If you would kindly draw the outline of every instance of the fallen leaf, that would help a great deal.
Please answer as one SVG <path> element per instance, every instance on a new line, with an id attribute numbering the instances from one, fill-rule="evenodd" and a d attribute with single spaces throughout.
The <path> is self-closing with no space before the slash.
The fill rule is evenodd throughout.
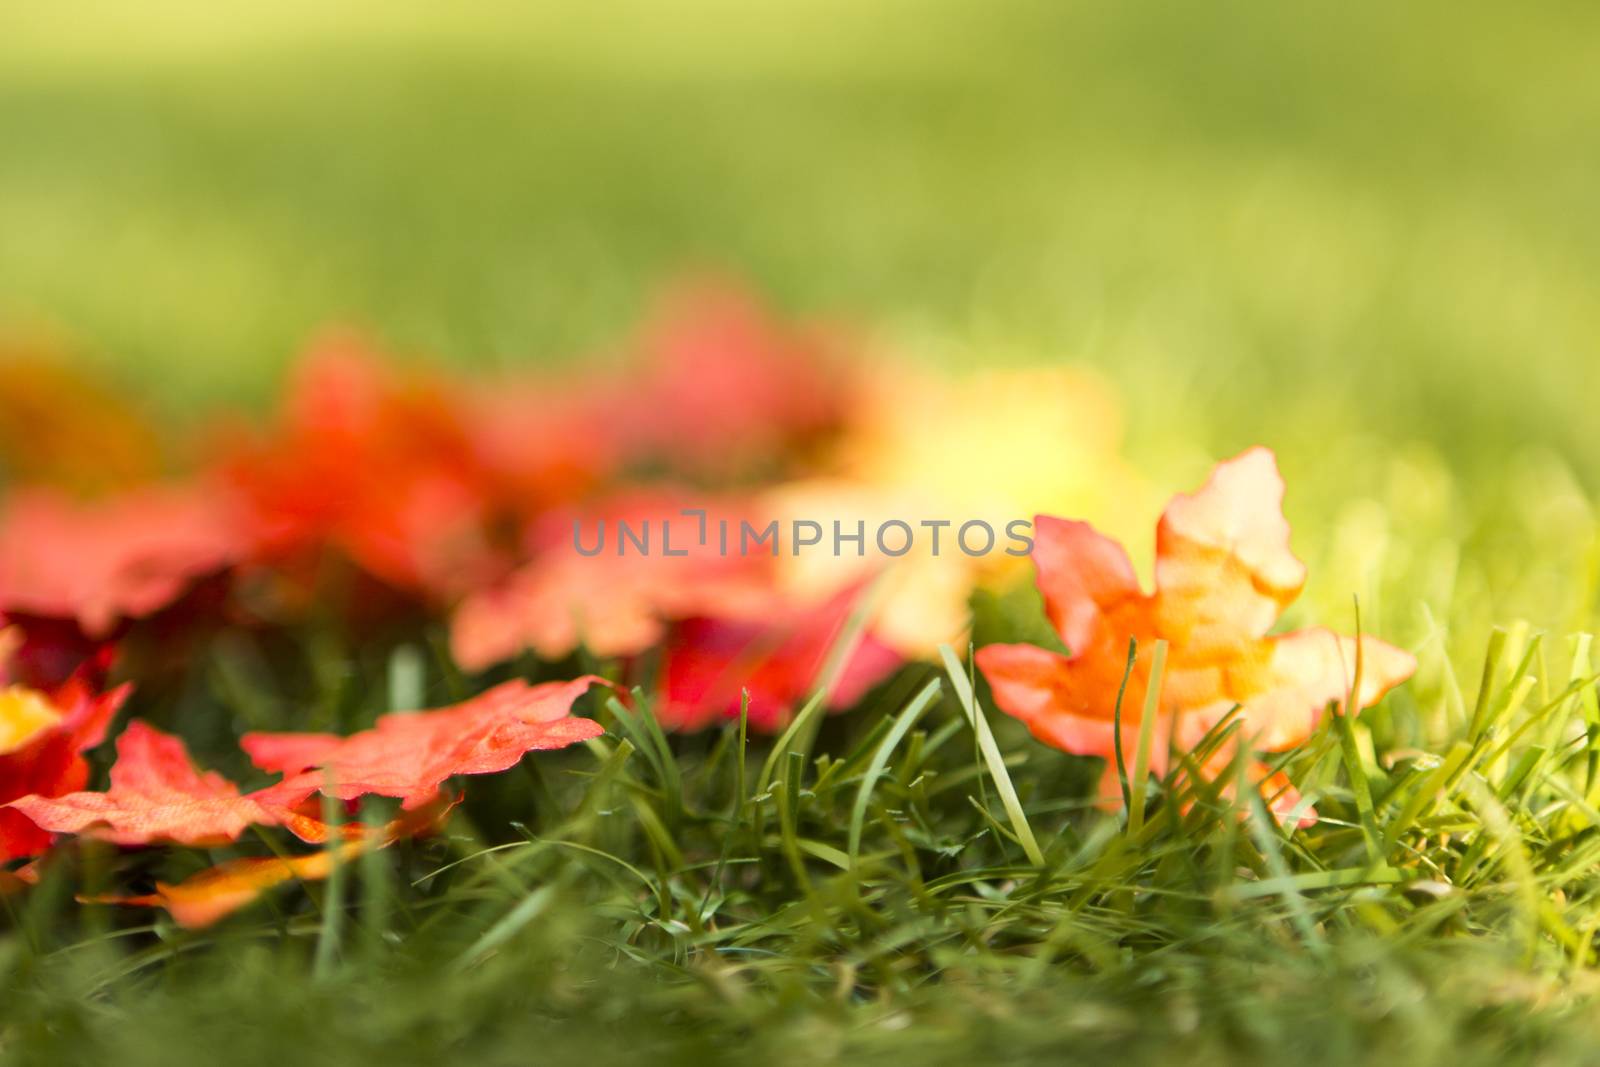
<path id="1" fill-rule="evenodd" d="M 103 694 L 77 677 L 50 693 L 13 685 L 0 692 L 0 862 L 37 855 L 50 846 L 54 836 L 8 804 L 28 795 L 55 797 L 82 789 L 88 780 L 89 766 L 82 753 L 102 743 L 108 726 L 132 688 L 126 684 Z"/>
<path id="2" fill-rule="evenodd" d="M 1048 616 L 1069 651 L 1067 656 L 1030 645 L 991 645 L 977 651 L 977 660 L 1001 709 L 1025 722 L 1037 738 L 1065 751 L 1108 758 L 1104 798 L 1120 796 L 1114 763 L 1114 722 L 1131 638 L 1139 646 L 1121 706 L 1125 763 L 1132 766 L 1156 640 L 1165 639 L 1171 646 L 1156 715 L 1152 770 L 1166 774 L 1168 746 L 1187 751 L 1237 707 L 1244 735 L 1259 750 L 1278 751 L 1305 741 L 1330 703 L 1343 701 L 1354 682 L 1357 642 L 1322 628 L 1268 635 L 1280 612 L 1301 592 L 1307 569 L 1289 550 L 1289 527 L 1281 512 L 1284 486 L 1272 453 L 1258 447 L 1218 466 L 1202 490 L 1173 499 L 1158 525 L 1154 593 L 1144 593 L 1124 549 L 1086 524 L 1043 516 L 1036 519 L 1034 561 Z M 1353 694 L 1352 711 L 1369 706 L 1414 673 L 1414 657 L 1377 639 L 1363 636 L 1360 691 Z M 1221 751 L 1210 771 L 1227 764 L 1232 753 Z"/>
<path id="3" fill-rule="evenodd" d="M 283 821 L 283 812 L 240 793 L 238 787 L 216 773 L 196 770 L 182 741 L 135 719 L 116 740 L 117 759 L 110 772 L 110 786 L 106 792 L 80 791 L 54 796 L 31 794 L 10 801 L 7 807 L 47 832 L 81 834 L 125 846 L 167 843 L 197 846 L 213 846 L 231 842 L 252 825 L 275 825 Z"/>
<path id="4" fill-rule="evenodd" d="M 455 775 L 496 773 L 515 765 L 529 751 L 559 749 L 603 734 L 598 722 L 569 714 L 573 703 L 593 686 L 611 684 L 596 676 L 589 675 L 565 682 L 549 682 L 531 686 L 520 680 L 509 681 L 460 704 L 428 711 L 391 713 L 380 718 L 373 728 L 340 739 L 326 734 L 246 734 L 240 744 L 259 768 L 286 774 L 284 780 L 253 795 L 259 802 L 291 809 L 318 791 L 348 800 L 371 794 L 400 798 L 407 810 L 433 801 L 445 781 Z"/>
<path id="5" fill-rule="evenodd" d="M 123 620 L 143 618 L 171 605 L 203 577 L 224 570 L 239 559 L 244 547 L 237 518 L 221 496 L 197 484 L 142 487 L 83 502 L 47 488 L 13 492 L 0 512 L 0 612 L 16 621 L 22 617 L 73 621 L 90 640 L 107 636 Z"/>

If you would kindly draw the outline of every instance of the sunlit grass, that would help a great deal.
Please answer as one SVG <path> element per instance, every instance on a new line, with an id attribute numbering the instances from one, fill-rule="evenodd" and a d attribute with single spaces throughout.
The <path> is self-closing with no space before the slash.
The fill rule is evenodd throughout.
<path id="1" fill-rule="evenodd" d="M 1393 697 L 1373 722 L 1332 717 L 1286 763 L 1322 816 L 1314 827 L 1284 827 L 1237 809 L 1216 787 L 1152 783 L 1135 818 L 1086 805 L 1093 767 L 1032 743 L 1006 718 L 993 719 L 1005 763 L 985 755 L 947 677 L 927 667 L 908 672 L 857 713 L 825 722 L 820 736 L 746 748 L 739 724 L 700 738 L 662 739 L 643 703 L 635 716 L 609 704 L 613 738 L 484 784 L 446 838 L 373 853 L 345 872 L 344 888 L 287 886 L 263 909 L 210 933 L 126 924 L 126 917 L 68 905 L 68 884 L 107 859 L 88 850 L 17 908 L 19 926 L 5 941 L 4 1048 L 22 1059 L 65 1048 L 113 1050 L 131 1062 L 185 1062 L 204 1035 L 251 1034 L 244 1062 L 336 1053 L 424 1062 L 440 1048 L 495 1060 L 531 1040 L 563 1057 L 582 1047 L 721 1059 L 738 1045 L 790 1063 L 877 1052 L 960 1063 L 999 1043 L 1020 1058 L 1166 1058 L 1176 1041 L 1201 1062 L 1264 1054 L 1310 1056 L 1316 1062 L 1565 1047 L 1593 1039 L 1591 1003 L 1600 837 L 1600 737 L 1588 643 L 1516 631 L 1493 641 L 1476 691 L 1423 682 Z M 1037 834 L 1040 863 L 1014 832 Z M 1427 727 L 1437 701 L 1442 730 Z"/>

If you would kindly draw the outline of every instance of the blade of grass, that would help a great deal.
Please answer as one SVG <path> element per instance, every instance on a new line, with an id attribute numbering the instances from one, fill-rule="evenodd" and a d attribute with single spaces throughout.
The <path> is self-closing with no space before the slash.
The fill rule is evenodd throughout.
<path id="1" fill-rule="evenodd" d="M 1143 827 L 1145 812 L 1145 798 L 1150 770 L 1150 759 L 1162 685 L 1168 645 L 1164 639 L 1158 639 L 1154 644 L 1151 671 L 1147 684 L 1140 725 L 1140 729 L 1132 777 L 1129 782 L 1128 833 L 1130 837 L 1138 837 Z"/>
<path id="2" fill-rule="evenodd" d="M 941 683 L 936 677 L 924 687 L 895 719 L 892 728 L 877 748 L 861 782 L 852 811 L 847 838 L 847 852 L 853 864 L 858 856 L 864 822 L 874 788 L 897 747 L 921 716 L 941 693 Z"/>
<path id="3" fill-rule="evenodd" d="M 1383 852 L 1370 787 L 1350 716 L 1334 708 L 1335 726 L 1339 734 L 1341 755 L 1353 794 L 1365 849 L 1371 862 L 1377 864 L 1382 862 Z"/>
<path id="4" fill-rule="evenodd" d="M 779 738 L 765 761 L 757 782 L 757 795 L 763 795 L 768 791 L 778 767 L 792 750 L 804 756 L 808 753 L 814 736 L 814 725 L 825 709 L 828 696 L 833 691 L 864 631 L 871 603 L 882 579 L 874 581 L 864 593 L 832 643 L 815 681 L 812 694 Z"/>
<path id="5" fill-rule="evenodd" d="M 984 762 L 996 787 L 1018 840 L 1031 863 L 1038 868 L 1045 867 L 1045 859 L 1029 825 L 1004 761 L 986 720 L 977 705 L 970 681 L 949 645 L 940 645 L 940 654 L 961 708 L 977 737 Z"/>
<path id="6" fill-rule="evenodd" d="M 323 819 L 331 829 L 326 846 L 331 864 L 330 872 L 326 884 L 322 917 L 314 958 L 313 975 L 316 980 L 324 980 L 330 973 L 339 953 L 342 936 L 344 882 L 346 865 L 343 861 L 344 835 L 342 831 L 343 803 L 335 796 L 331 776 L 322 797 Z"/>
<path id="7" fill-rule="evenodd" d="M 457 956 L 451 965 L 452 971 L 461 972 L 509 940 L 546 910 L 554 899 L 556 890 L 554 885 L 545 885 L 528 895 L 464 951 Z"/>
<path id="8" fill-rule="evenodd" d="M 1129 787 L 1129 778 L 1123 746 L 1123 709 L 1127 686 L 1136 661 L 1137 651 L 1137 640 L 1130 638 L 1126 663 L 1114 706 L 1113 729 L 1113 739 L 1114 757 L 1124 811 L 1131 809 L 1131 799 Z"/>
<path id="9" fill-rule="evenodd" d="M 416 710 L 425 707 L 425 662 L 421 651 L 412 644 L 397 646 L 390 655 L 387 666 L 387 680 L 390 711 Z"/>
<path id="10" fill-rule="evenodd" d="M 1468 730 L 1468 739 L 1476 742 L 1489 725 L 1492 707 L 1491 697 L 1494 689 L 1494 682 L 1505 648 L 1508 635 L 1505 630 L 1496 628 L 1492 634 L 1486 655 L 1479 690 Z"/>
<path id="11" fill-rule="evenodd" d="M 1318 956 L 1326 954 L 1327 945 L 1322 933 L 1312 918 L 1308 904 L 1284 858 L 1277 825 L 1269 813 L 1258 791 L 1251 787 L 1243 769 L 1246 761 L 1238 761 L 1240 771 L 1236 779 L 1236 795 L 1247 796 L 1250 812 L 1247 818 L 1251 835 L 1260 851 L 1280 898 L 1289 912 L 1290 920 L 1306 945 Z"/>
<path id="12" fill-rule="evenodd" d="M 634 688 L 633 695 L 638 711 L 634 713 L 613 695 L 606 700 L 607 708 L 654 772 L 666 803 L 666 817 L 669 825 L 676 825 L 682 813 L 683 792 L 680 768 L 664 732 L 653 713 L 653 708 L 642 690 Z"/>

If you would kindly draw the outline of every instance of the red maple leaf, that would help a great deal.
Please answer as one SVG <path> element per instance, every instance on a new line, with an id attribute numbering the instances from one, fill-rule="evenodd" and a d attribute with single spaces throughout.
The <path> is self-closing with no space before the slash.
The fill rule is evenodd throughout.
<path id="1" fill-rule="evenodd" d="M 558 749 L 604 733 L 598 722 L 569 714 L 572 704 L 592 686 L 611 684 L 593 674 L 566 682 L 550 682 L 531 686 L 520 680 L 509 681 L 458 705 L 426 711 L 392 713 L 381 717 L 373 728 L 342 738 L 326 734 L 246 734 L 240 744 L 260 769 L 285 773 L 285 779 L 255 795 L 263 802 L 292 808 L 319 791 L 347 800 L 370 794 L 400 798 L 408 810 L 435 799 L 444 781 L 455 775 L 496 773 L 515 765 L 528 751 Z"/>
<path id="2" fill-rule="evenodd" d="M 850 639 L 846 626 L 859 603 L 862 586 L 847 589 L 819 606 L 799 607 L 759 620 L 700 618 L 686 619 L 673 627 L 663 648 L 656 713 L 664 725 L 680 729 L 697 729 L 738 716 L 745 692 L 749 694 L 748 719 L 754 729 L 769 731 L 781 729 L 795 710 L 821 683 L 832 682 L 825 699 L 832 710 L 848 707 L 902 663 L 901 656 L 866 632 L 855 635 L 848 648 L 839 644 Z M 842 658 L 837 678 L 823 677 L 836 651 Z"/>
<path id="3" fill-rule="evenodd" d="M 369 574 L 398 589 L 444 597 L 495 570 L 495 553 L 487 535 L 490 508 L 462 391 L 444 378 L 392 367 L 354 338 L 337 336 L 315 345 L 295 368 L 279 423 L 264 433 L 229 433 L 218 442 L 220 475 L 244 501 L 254 551 L 266 561 L 310 582 L 326 552 L 336 552 Z"/>
<path id="4" fill-rule="evenodd" d="M 90 771 L 82 753 L 102 743 L 107 727 L 132 688 L 126 684 L 104 693 L 95 692 L 77 677 L 50 694 L 13 685 L 0 693 L 0 802 L 0 862 L 36 855 L 51 845 L 52 834 L 6 804 L 29 795 L 52 797 L 83 789 Z"/>
<path id="5" fill-rule="evenodd" d="M 196 770 L 182 741 L 135 719 L 117 739 L 117 759 L 110 772 L 110 787 L 105 792 L 79 791 L 56 796 L 24 795 L 6 806 L 48 832 L 84 834 L 124 846 L 169 843 L 198 846 L 214 846 L 235 840 L 251 825 L 274 825 L 284 821 L 282 806 L 261 804 L 254 796 L 242 795 L 237 786 L 215 773 Z"/>
<path id="6" fill-rule="evenodd" d="M 534 560 L 500 584 L 475 592 L 460 605 L 452 621 L 451 638 L 455 659 L 468 670 L 483 669 L 528 649 L 547 659 L 561 659 L 581 645 L 600 657 L 634 656 L 663 641 L 671 621 L 695 617 L 764 619 L 785 610 L 772 555 L 739 551 L 740 522 L 755 516 L 750 504 L 740 499 L 710 499 L 668 489 L 624 492 L 590 507 L 551 512 L 530 528 L 526 545 Z M 648 552 L 623 540 L 622 527 L 647 538 Z M 704 523 L 682 511 L 692 503 L 705 511 Z M 577 542 L 593 547 L 593 556 L 579 552 Z M 722 542 L 724 535 L 735 540 L 732 552 Z"/>
<path id="7" fill-rule="evenodd" d="M 89 639 L 106 638 L 121 621 L 142 618 L 171 605 L 203 577 L 224 570 L 240 557 L 243 545 L 239 524 L 223 499 L 200 485 L 146 487 L 83 503 L 43 488 L 12 493 L 0 515 L 0 612 L 12 617 L 73 621 Z"/>
<path id="8" fill-rule="evenodd" d="M 601 678 L 589 677 L 532 686 L 520 681 L 508 682 L 460 704 L 431 711 L 384 715 L 374 728 L 344 738 L 322 734 L 250 734 L 240 744 L 263 770 L 286 773 L 285 780 L 247 795 L 219 774 L 197 770 L 181 740 L 135 720 L 119 738 L 108 790 L 20 796 L 0 810 L 26 817 L 40 832 L 84 834 L 125 846 L 167 843 L 207 847 L 236 840 L 249 826 L 283 826 L 308 842 L 326 841 L 333 833 L 309 801 L 319 790 L 348 801 L 370 794 L 402 798 L 405 809 L 419 809 L 440 801 L 442 784 L 453 775 L 493 773 L 513 766 L 528 751 L 560 748 L 602 734 L 599 723 L 570 715 L 571 704 Z"/>

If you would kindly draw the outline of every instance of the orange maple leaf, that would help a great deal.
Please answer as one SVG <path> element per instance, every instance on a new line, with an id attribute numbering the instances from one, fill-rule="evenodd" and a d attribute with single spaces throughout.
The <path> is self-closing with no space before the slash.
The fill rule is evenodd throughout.
<path id="1" fill-rule="evenodd" d="M 1154 593 L 1144 593 L 1123 548 L 1084 523 L 1043 516 L 1036 518 L 1033 557 L 1046 612 L 1069 652 L 1064 655 L 1031 645 L 989 645 L 976 657 L 1001 709 L 1025 722 L 1038 739 L 1068 752 L 1108 758 L 1102 796 L 1109 800 L 1120 796 L 1114 757 L 1114 722 L 1131 638 L 1139 645 L 1121 705 L 1125 762 L 1132 766 L 1156 639 L 1169 641 L 1168 665 L 1158 700 L 1153 771 L 1166 774 L 1168 749 L 1189 750 L 1218 722 L 1237 710 L 1244 737 L 1260 750 L 1283 750 L 1308 739 L 1327 706 L 1349 699 L 1353 709 L 1368 707 L 1415 672 L 1413 656 L 1372 637 L 1360 638 L 1361 678 L 1354 694 L 1357 641 L 1320 627 L 1269 636 L 1279 615 L 1305 585 L 1306 567 L 1289 550 L 1289 526 L 1281 511 L 1284 485 L 1271 452 L 1257 447 L 1217 466 L 1204 488 L 1173 499 L 1158 524 Z M 1275 811 L 1287 812 L 1299 801 L 1286 782 L 1273 782 Z"/>
<path id="2" fill-rule="evenodd" d="M 209 926 L 253 902 L 268 890 L 291 880 L 314 881 L 328 878 L 336 865 L 357 856 L 364 847 L 358 842 L 347 842 L 334 848 L 296 857 L 251 857 L 232 860 L 202 871 L 176 884 L 157 882 L 154 892 L 146 894 L 79 897 L 80 902 L 164 908 L 179 925 L 195 929 Z"/>
<path id="3" fill-rule="evenodd" d="M 230 860 L 202 871 L 176 884 L 157 882 L 154 893 L 79 897 L 80 902 L 165 908 L 178 924 L 190 928 L 207 927 L 248 905 L 272 888 L 290 881 L 310 882 L 327 878 L 338 865 L 352 861 L 367 851 L 383 848 L 399 840 L 432 832 L 441 824 L 457 800 L 443 798 L 414 812 L 406 812 L 374 833 L 353 833 L 336 845 L 314 853 L 291 857 L 252 857 Z"/>
<path id="4" fill-rule="evenodd" d="M 44 484 L 89 491 L 136 484 L 154 476 L 161 464 L 159 436 L 144 412 L 120 389 L 50 344 L 0 343 L 0 455 L 12 483 Z"/>

